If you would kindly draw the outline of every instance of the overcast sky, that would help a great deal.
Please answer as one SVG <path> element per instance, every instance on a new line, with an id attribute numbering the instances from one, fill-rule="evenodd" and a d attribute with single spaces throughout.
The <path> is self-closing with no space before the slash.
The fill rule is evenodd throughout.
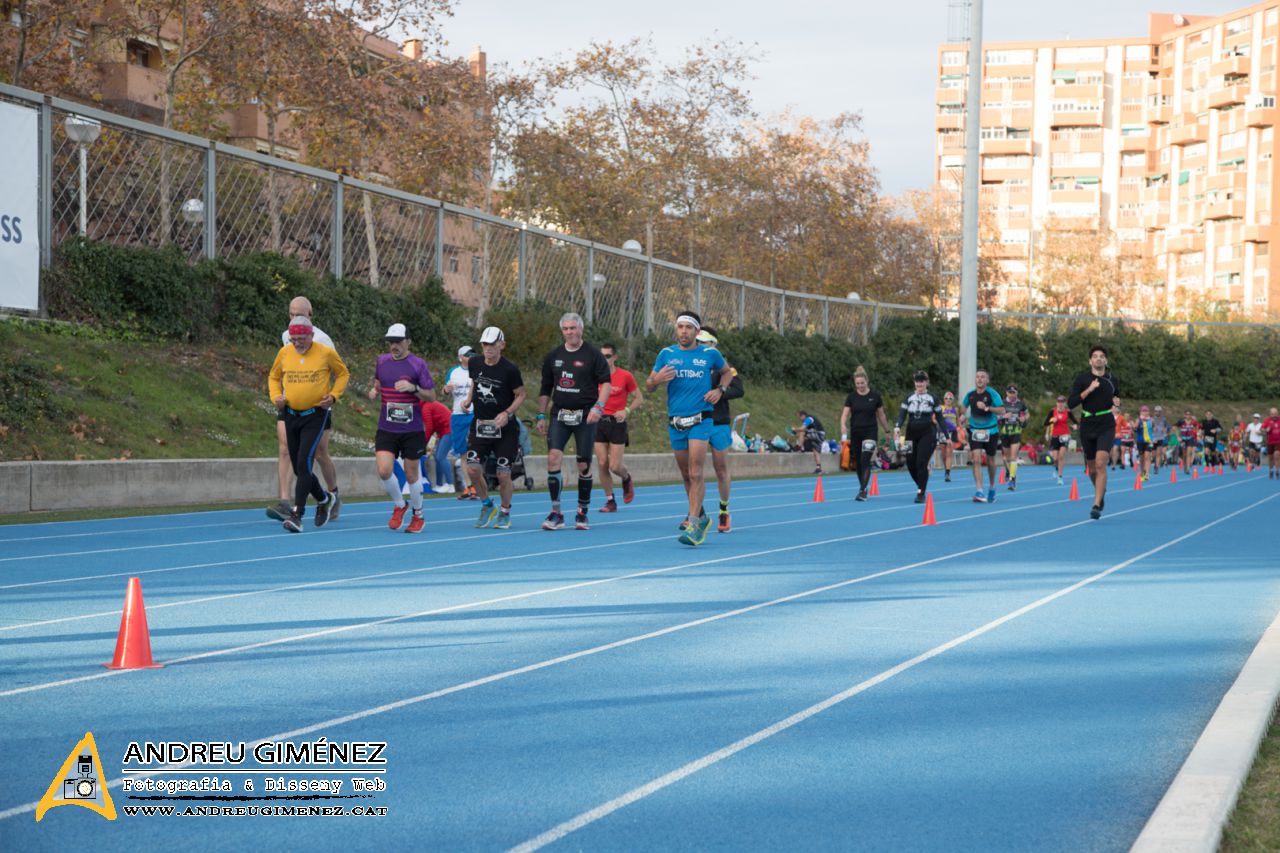
<path id="1" fill-rule="evenodd" d="M 784 3 L 743 0 L 733 3 L 703 3 L 679 0 L 621 3 L 614 0 L 536 0 L 457 0 L 456 14 L 442 26 L 449 54 L 464 55 L 478 44 L 487 52 L 490 64 L 504 62 L 517 67 L 536 58 L 572 54 L 593 40 L 618 42 L 651 34 L 666 58 L 677 58 L 686 46 L 718 36 L 756 44 L 763 55 L 748 86 L 758 111 L 768 115 L 792 107 L 797 113 L 823 118 L 848 110 L 861 113 L 873 164 L 888 195 L 928 186 L 931 180 L 936 48 L 948 36 L 948 0 L 899 0 L 892 2 L 793 0 Z M 1250 5 L 1244 0 L 1197 0 L 1194 6 L 1179 8 L 1132 0 L 985 0 L 984 41 L 1144 36 L 1149 11 L 1218 15 Z"/>

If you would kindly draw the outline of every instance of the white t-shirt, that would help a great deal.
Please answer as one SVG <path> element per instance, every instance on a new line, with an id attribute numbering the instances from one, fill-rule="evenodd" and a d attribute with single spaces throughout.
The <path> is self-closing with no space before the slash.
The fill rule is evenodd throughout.
<path id="1" fill-rule="evenodd" d="M 330 337 L 319 328 L 313 326 L 313 341 L 320 343 L 332 349 L 336 349 Z M 282 343 L 286 345 L 290 344 L 290 335 L 287 328 L 282 334 Z"/>
<path id="2" fill-rule="evenodd" d="M 1246 432 L 1247 440 L 1251 443 L 1258 444 L 1262 444 L 1264 431 L 1261 423 L 1255 422 L 1250 422 L 1246 427 Z"/>
<path id="3" fill-rule="evenodd" d="M 445 385 L 452 385 L 453 408 L 451 412 L 455 415 L 469 414 L 464 410 L 463 406 L 471 391 L 472 380 L 467 369 L 460 366 L 454 366 L 447 375 Z"/>

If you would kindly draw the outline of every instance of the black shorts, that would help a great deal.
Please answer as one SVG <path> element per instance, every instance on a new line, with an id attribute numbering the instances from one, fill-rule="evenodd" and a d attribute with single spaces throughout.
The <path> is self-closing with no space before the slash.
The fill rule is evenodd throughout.
<path id="1" fill-rule="evenodd" d="M 564 451 L 570 437 L 574 438 L 576 458 L 581 461 L 590 461 L 593 457 L 596 430 L 597 424 L 587 422 L 587 410 L 582 410 L 580 423 L 574 426 L 565 425 L 557 417 L 558 410 L 553 410 L 547 433 L 548 450 Z"/>
<path id="2" fill-rule="evenodd" d="M 1014 445 L 1021 445 L 1022 441 L 1022 437 L 1021 433 L 1002 433 L 1000 437 L 1002 447 L 1008 448 Z"/>
<path id="3" fill-rule="evenodd" d="M 1111 449 L 1115 442 L 1115 434 L 1116 426 L 1114 416 L 1109 414 L 1083 418 L 1080 428 L 1081 444 L 1085 461 L 1093 460 L 1099 452 L 1110 454 Z"/>
<path id="4" fill-rule="evenodd" d="M 403 433 L 378 430 L 375 436 L 375 450 L 379 452 L 387 452 L 406 460 L 417 460 L 426 455 L 426 439 L 425 432 L 421 430 L 415 430 Z"/>
<path id="5" fill-rule="evenodd" d="M 1070 435 L 1063 435 L 1061 436 L 1053 436 L 1050 440 L 1050 447 L 1053 449 L 1064 449 L 1069 447 L 1070 439 Z"/>
<path id="6" fill-rule="evenodd" d="M 627 421 L 618 422 L 614 416 L 605 415 L 596 425 L 595 442 L 616 445 L 629 446 L 629 434 Z"/>
<path id="7" fill-rule="evenodd" d="M 1001 438 L 996 428 L 992 427 L 986 430 L 988 435 L 985 441 L 976 441 L 975 434 L 984 430 L 970 427 L 968 431 L 968 445 L 970 452 L 982 451 L 992 456 L 1000 450 L 1001 444 Z"/>
<path id="8" fill-rule="evenodd" d="M 811 433 L 806 431 L 804 443 L 802 449 L 806 452 L 821 451 L 823 445 L 825 441 L 825 432 Z"/>
<path id="9" fill-rule="evenodd" d="M 501 436 L 497 438 L 478 438 L 476 432 L 476 421 L 473 420 L 468 435 L 467 461 L 469 465 L 483 465 L 490 456 L 494 457 L 498 470 L 509 470 L 516 457 L 519 446 L 519 426 L 513 421 L 508 423 L 502 430 Z"/>
<path id="10" fill-rule="evenodd" d="M 333 419 L 332 414 L 332 410 L 330 410 L 330 415 L 325 424 L 324 429 L 328 430 L 332 429 L 332 423 Z M 277 411 L 277 421 L 282 423 L 285 419 L 285 411 L 281 409 Z"/>

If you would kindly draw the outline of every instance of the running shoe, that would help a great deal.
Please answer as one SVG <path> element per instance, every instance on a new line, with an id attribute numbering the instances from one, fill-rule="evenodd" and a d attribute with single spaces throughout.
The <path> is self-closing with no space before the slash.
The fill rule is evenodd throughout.
<path id="1" fill-rule="evenodd" d="M 684 520 L 682 520 L 678 526 L 678 531 L 683 532 L 689 529 L 690 525 L 687 515 Z"/>
<path id="2" fill-rule="evenodd" d="M 490 502 L 487 501 L 481 505 L 479 515 L 474 525 L 477 528 L 485 528 L 496 519 L 499 513 L 498 507 Z"/>
<path id="3" fill-rule="evenodd" d="M 618 510 L 617 504 L 614 498 L 610 497 L 599 511 L 603 513 L 616 513 Z"/>
<path id="4" fill-rule="evenodd" d="M 1008 487 L 1007 487 L 1009 491 L 1015 491 L 1017 483 L 1016 482 L 1016 478 L 1010 478 L 1008 483 Z"/>
<path id="5" fill-rule="evenodd" d="M 542 529 L 550 531 L 562 529 L 564 526 L 564 517 L 562 513 L 552 510 L 541 525 Z"/>
<path id="6" fill-rule="evenodd" d="M 284 530 L 293 533 L 301 533 L 303 530 L 302 520 L 297 514 L 291 514 L 282 524 Z"/>
<path id="7" fill-rule="evenodd" d="M 458 500 L 478 500 L 478 496 L 475 491 L 474 487 L 466 487 L 463 491 L 458 494 Z"/>
<path id="8" fill-rule="evenodd" d="M 951 482 L 951 475 L 949 471 L 947 471 L 945 475 L 944 482 Z"/>
<path id="9" fill-rule="evenodd" d="M 1100 519 L 1102 512 L 1102 507 L 1098 505 L 1094 505 L 1091 509 L 1090 514 L 1091 519 L 1096 520 Z"/>
<path id="10" fill-rule="evenodd" d="M 1056 479 L 1057 485 L 1061 486 L 1064 485 L 1064 481 L 1062 477 L 1060 476 Z"/>
<path id="11" fill-rule="evenodd" d="M 316 508 L 313 525 L 317 528 L 324 526 L 328 521 L 330 517 L 330 512 L 333 502 L 333 496 L 330 494 L 323 503 L 319 503 Z"/>
<path id="12" fill-rule="evenodd" d="M 292 504 L 288 501 L 282 499 L 275 505 L 266 508 L 266 515 L 270 518 L 279 521 L 284 521 L 289 519 L 292 514 L 293 510 Z"/>
<path id="13" fill-rule="evenodd" d="M 989 489 L 987 496 L 987 503 L 994 503 L 996 499 L 996 491 L 994 487 Z"/>
<path id="14" fill-rule="evenodd" d="M 987 499 L 986 495 L 980 490 L 975 492 L 972 500 L 976 503 L 986 503 Z"/>
<path id="15" fill-rule="evenodd" d="M 822 473 L 822 469 L 819 465 L 818 467 L 815 467 L 814 472 L 815 475 L 821 475 Z"/>
<path id="16" fill-rule="evenodd" d="M 717 531 L 720 533 L 726 533 L 731 531 L 731 522 L 730 513 L 726 511 L 719 512 Z"/>
<path id="17" fill-rule="evenodd" d="M 623 500 L 625 504 L 629 504 L 634 500 L 635 494 L 632 478 L 629 476 L 622 480 L 623 496 Z"/>
<path id="18" fill-rule="evenodd" d="M 512 523 L 510 513 L 507 509 L 500 511 L 497 519 L 493 525 L 494 529 L 510 529 Z"/>
<path id="19" fill-rule="evenodd" d="M 425 522 L 423 515 L 419 512 L 414 512 L 409 523 L 405 530 L 406 534 L 414 534 L 419 533 L 423 530 Z"/>
<path id="20" fill-rule="evenodd" d="M 397 530 L 401 527 L 405 513 L 409 509 L 407 504 L 394 508 L 391 517 L 388 522 L 388 525 L 391 530 Z"/>
<path id="21" fill-rule="evenodd" d="M 922 490 L 918 490 L 913 502 L 917 504 L 921 504 L 925 503 L 925 492 Z"/>
<path id="22" fill-rule="evenodd" d="M 866 501 L 868 498 L 868 491 L 864 489 L 859 491 L 855 497 L 855 501 Z"/>
<path id="23" fill-rule="evenodd" d="M 441 485 L 434 487 L 433 491 L 438 494 L 451 494 L 455 493 L 455 488 L 452 484 L 446 483 L 441 484 Z"/>
<path id="24" fill-rule="evenodd" d="M 693 546 L 697 546 L 703 544 L 706 534 L 711 522 L 710 516 L 702 515 L 683 532 L 678 539 L 680 543 Z"/>
<path id="25" fill-rule="evenodd" d="M 579 509 L 575 515 L 575 529 L 580 530 L 589 530 L 588 516 L 586 510 Z"/>
<path id="26" fill-rule="evenodd" d="M 340 495 L 336 490 L 330 493 L 330 499 L 331 505 L 329 515 L 329 521 L 338 521 L 342 503 Z"/>

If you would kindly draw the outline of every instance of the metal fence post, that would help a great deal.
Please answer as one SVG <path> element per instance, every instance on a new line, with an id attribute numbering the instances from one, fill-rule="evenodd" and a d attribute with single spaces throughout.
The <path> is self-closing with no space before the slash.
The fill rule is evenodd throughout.
<path id="1" fill-rule="evenodd" d="M 585 319 L 587 323 L 593 322 L 593 311 L 594 307 L 593 303 L 594 277 L 594 246 L 588 246 L 587 253 L 587 267 L 585 284 L 585 308 L 584 306 Z"/>
<path id="2" fill-rule="evenodd" d="M 737 328 L 740 330 L 745 327 L 745 315 L 746 285 L 740 282 L 739 302 L 737 316 Z"/>
<path id="3" fill-rule="evenodd" d="M 880 307 L 878 303 L 873 306 L 872 331 L 873 335 L 878 332 L 880 321 Z"/>
<path id="4" fill-rule="evenodd" d="M 646 259 L 644 294 L 644 332 L 647 336 L 653 332 L 653 295 L 652 291 L 653 273 L 653 260 L 650 254 Z"/>
<path id="5" fill-rule="evenodd" d="M 39 208 L 38 233 L 42 266 L 49 267 L 52 263 L 52 110 L 50 96 L 45 96 L 40 106 L 39 125 L 40 146 L 38 179 L 40 195 Z M 41 305 L 41 314 L 45 313 L 42 300 Z"/>
<path id="6" fill-rule="evenodd" d="M 436 210 L 435 249 L 435 274 L 442 283 L 444 279 L 445 263 L 444 253 L 445 249 L 445 231 L 444 227 L 445 209 L 442 203 Z"/>
<path id="7" fill-rule="evenodd" d="M 823 335 L 824 339 L 829 340 L 830 336 L 830 331 L 829 312 L 830 304 L 829 297 L 824 297 L 822 307 L 822 317 Z"/>
<path id="8" fill-rule="evenodd" d="M 204 255 L 206 259 L 214 259 L 217 255 L 217 215 L 216 142 L 210 140 L 205 150 L 204 219 Z"/>
<path id="9" fill-rule="evenodd" d="M 702 273 L 699 271 L 695 273 L 694 286 L 694 298 L 695 310 L 700 316 L 703 310 L 702 305 Z"/>
<path id="10" fill-rule="evenodd" d="M 522 304 L 526 301 L 527 289 L 526 269 L 527 263 L 527 236 L 526 225 L 522 223 L 518 235 L 517 274 L 517 303 Z"/>
<path id="11" fill-rule="evenodd" d="M 330 270 L 335 278 L 341 278 L 343 274 L 344 209 L 344 183 L 341 175 L 339 175 L 334 188 L 334 206 L 332 220 L 331 258 Z"/>
<path id="12" fill-rule="evenodd" d="M 786 295 L 785 291 L 781 293 L 779 303 L 778 326 L 779 332 L 786 332 Z"/>

